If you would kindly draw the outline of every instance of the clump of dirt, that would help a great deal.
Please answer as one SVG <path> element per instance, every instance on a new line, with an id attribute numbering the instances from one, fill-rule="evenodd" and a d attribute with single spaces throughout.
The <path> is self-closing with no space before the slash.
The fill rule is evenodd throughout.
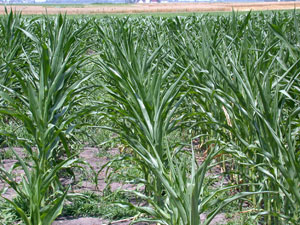
<path id="1" fill-rule="evenodd" d="M 107 221 L 100 219 L 96 218 L 92 218 L 89 217 L 85 218 L 79 218 L 75 219 L 61 218 L 53 223 L 52 225 L 100 225 L 107 224 Z"/>

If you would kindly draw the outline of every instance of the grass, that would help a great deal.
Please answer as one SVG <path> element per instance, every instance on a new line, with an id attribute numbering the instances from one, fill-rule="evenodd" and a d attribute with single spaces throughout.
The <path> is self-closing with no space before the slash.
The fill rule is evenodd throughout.
<path id="1" fill-rule="evenodd" d="M 16 212 L 12 206 L 5 201 L 1 199 L 0 200 L 0 208 L 1 212 L 0 221 L 1 224 L 11 224 L 15 223 L 15 222 L 20 220 L 20 218 L 18 214 Z"/>
<path id="2" fill-rule="evenodd" d="M 104 195 L 100 195 L 90 192 L 82 193 L 82 197 L 79 197 L 73 200 L 72 203 L 66 203 L 61 216 L 83 217 L 98 217 L 111 220 L 116 220 L 131 217 L 135 215 L 136 211 L 132 210 L 128 210 L 117 206 L 112 203 L 123 201 L 129 201 L 133 199 L 129 198 L 131 197 L 121 193 L 114 193 L 107 191 Z"/>
<path id="3" fill-rule="evenodd" d="M 15 157 L 14 158 L 14 154 L 12 150 L 13 149 L 8 149 L 2 148 L 0 151 L 0 160 L 9 159 L 14 159 Z"/>
<path id="4" fill-rule="evenodd" d="M 117 220 L 131 217 L 135 215 L 137 211 L 122 208 L 113 204 L 116 202 L 124 202 L 132 200 L 130 196 L 126 195 L 123 193 L 112 193 L 108 191 L 103 195 L 97 194 L 90 192 L 86 192 L 82 193 L 80 197 L 73 198 L 71 202 L 66 202 L 61 217 L 70 217 L 74 218 L 81 217 L 97 217 L 106 219 L 111 220 Z M 4 201 L 0 199 L 0 208 L 1 212 L 0 221 L 1 224 L 12 224 L 15 222 L 20 221 L 21 218 L 16 213 L 11 205 Z"/>
<path id="5" fill-rule="evenodd" d="M 260 223 L 257 218 L 256 220 L 254 217 L 254 216 L 248 213 L 238 214 L 240 213 L 237 213 L 233 214 L 226 214 L 226 218 L 229 221 L 222 225 L 259 225 Z"/>

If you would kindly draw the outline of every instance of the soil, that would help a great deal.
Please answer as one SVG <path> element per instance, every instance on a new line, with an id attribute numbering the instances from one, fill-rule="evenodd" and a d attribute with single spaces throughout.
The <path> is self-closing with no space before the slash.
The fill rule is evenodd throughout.
<path id="1" fill-rule="evenodd" d="M 70 219 L 64 218 L 60 220 L 55 221 L 52 225 L 111 225 L 129 225 L 131 221 L 129 220 L 122 220 L 109 223 L 110 222 L 101 219 L 88 217 L 90 218 L 84 218 Z M 218 214 L 210 224 L 211 225 L 217 225 L 226 224 L 227 220 L 225 214 L 223 213 L 219 214 Z M 137 223 L 137 225 L 147 225 L 144 223 Z M 204 220 L 205 218 L 205 216 L 204 216 L 200 219 Z"/>
<path id="2" fill-rule="evenodd" d="M 66 7 L 65 5 L 61 6 L 44 6 L 38 5 L 34 6 L 30 5 L 15 5 L 7 6 L 8 10 L 22 11 L 22 14 L 28 14 L 26 15 L 37 14 L 56 14 L 60 13 L 75 14 L 116 14 L 120 13 L 124 14 L 141 13 L 182 13 L 189 12 L 187 13 L 198 12 L 228 12 L 233 10 L 238 11 L 247 11 L 252 10 L 256 11 L 271 10 L 277 10 L 300 9 L 300 2 L 291 1 L 293 2 L 266 2 L 244 3 L 175 3 L 163 3 L 141 4 L 115 5 L 80 5 L 76 6 L 72 5 Z M 0 7 L 0 14 L 5 14 L 5 8 L 2 4 Z"/>

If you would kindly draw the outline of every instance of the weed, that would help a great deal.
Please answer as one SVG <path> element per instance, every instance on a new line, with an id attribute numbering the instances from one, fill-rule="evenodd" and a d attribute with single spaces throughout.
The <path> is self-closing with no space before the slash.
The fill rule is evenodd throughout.
<path id="1" fill-rule="evenodd" d="M 91 217 L 100 217 L 110 219 L 119 219 L 126 218 L 132 216 L 136 214 L 136 210 L 130 210 L 122 208 L 113 204 L 115 202 L 124 201 L 128 202 L 131 200 L 129 196 L 119 192 L 115 193 L 109 191 L 102 196 L 91 192 L 87 192 L 83 193 L 83 197 L 76 198 L 70 203 L 66 203 L 63 210 L 62 215 L 63 216 L 82 217 L 86 216 Z"/>

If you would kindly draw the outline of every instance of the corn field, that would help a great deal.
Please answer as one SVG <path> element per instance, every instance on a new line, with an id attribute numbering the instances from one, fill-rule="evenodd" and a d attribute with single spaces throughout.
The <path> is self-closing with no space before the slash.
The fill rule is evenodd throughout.
<path id="1" fill-rule="evenodd" d="M 71 184 L 76 168 L 82 168 L 87 164 L 72 147 L 80 138 L 79 134 L 85 130 L 94 133 L 93 129 L 107 130 L 118 137 L 119 142 L 129 150 L 126 154 L 120 153 L 117 160 L 124 161 L 129 160 L 139 173 L 139 177 L 126 177 L 135 184 L 144 187 L 140 190 L 127 190 L 126 192 L 139 198 L 144 204 L 136 204 L 132 202 L 115 202 L 117 206 L 136 210 L 138 215 L 132 223 L 145 222 L 152 224 L 179 225 L 207 225 L 229 205 L 235 202 L 249 205 L 249 215 L 257 218 L 258 224 L 300 224 L 300 14 L 296 11 L 240 14 L 235 12 L 229 15 L 200 15 L 175 17 L 154 17 L 150 16 L 132 17 L 91 17 L 46 16 L 32 17 L 10 12 L 0 18 L 0 134 L 2 146 L 21 147 L 24 151 L 25 156 L 13 151 L 16 162 L 9 171 L 0 165 L 0 180 L 16 193 L 23 203 L 4 197 L 5 189 L 0 190 L 2 197 L 17 213 L 20 223 L 28 225 L 50 225 L 62 214 L 66 200 L 72 201 L 72 185 L 61 182 L 67 172 Z M 18 182 L 13 175 L 14 169 L 23 171 Z M 219 171 L 217 179 L 213 173 L 218 167 Z"/>

